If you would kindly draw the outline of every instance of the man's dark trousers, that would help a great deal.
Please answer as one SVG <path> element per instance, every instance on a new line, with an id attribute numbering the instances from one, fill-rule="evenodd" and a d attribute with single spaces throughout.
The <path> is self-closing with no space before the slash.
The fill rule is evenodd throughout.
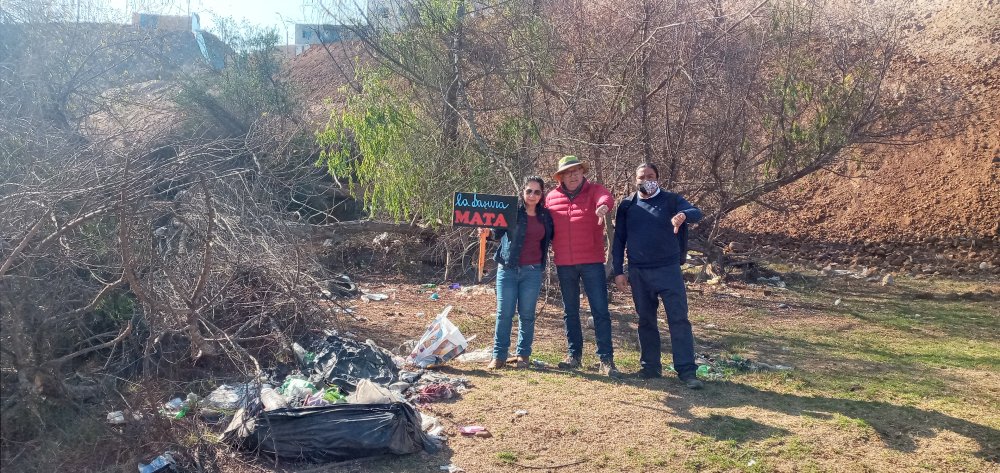
<path id="1" fill-rule="evenodd" d="M 638 315 L 638 333 L 640 345 L 640 364 L 643 371 L 650 373 L 662 374 L 660 333 L 657 324 L 657 312 L 661 298 L 666 311 L 671 343 L 674 368 L 682 380 L 695 376 L 697 367 L 695 363 L 692 328 L 688 318 L 687 298 L 682 273 L 678 264 L 671 265 L 649 268 L 630 267 L 628 277 L 634 302 Z"/>

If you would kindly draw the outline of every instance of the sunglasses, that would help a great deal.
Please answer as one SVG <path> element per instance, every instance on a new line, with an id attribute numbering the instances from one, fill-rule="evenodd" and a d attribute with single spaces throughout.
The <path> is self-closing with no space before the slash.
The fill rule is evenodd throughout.
<path id="1" fill-rule="evenodd" d="M 532 189 L 528 188 L 530 189 L 524 189 L 524 194 L 527 195 L 536 195 L 540 196 L 542 195 L 542 191 L 540 190 Z"/>

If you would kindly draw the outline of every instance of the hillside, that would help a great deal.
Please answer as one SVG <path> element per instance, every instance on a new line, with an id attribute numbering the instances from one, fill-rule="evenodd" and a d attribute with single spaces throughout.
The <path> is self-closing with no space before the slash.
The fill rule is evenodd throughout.
<path id="1" fill-rule="evenodd" d="M 897 3 L 903 11 L 903 56 L 897 67 L 901 73 L 917 77 L 944 90 L 959 90 L 971 113 L 959 119 L 959 133 L 949 136 L 910 136 L 917 144 L 899 147 L 877 145 L 852 151 L 850 167 L 814 175 L 793 187 L 770 196 L 771 202 L 788 210 L 780 213 L 756 205 L 735 215 L 728 225 L 731 230 L 829 242 L 873 241 L 878 242 L 925 242 L 962 236 L 986 242 L 995 249 L 1000 222 L 1000 50 L 1000 0 L 919 0 Z"/>

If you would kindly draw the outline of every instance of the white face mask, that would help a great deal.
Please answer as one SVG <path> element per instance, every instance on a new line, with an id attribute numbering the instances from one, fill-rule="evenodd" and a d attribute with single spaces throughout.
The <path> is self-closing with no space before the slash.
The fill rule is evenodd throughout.
<path id="1" fill-rule="evenodd" d="M 639 185 L 639 189 L 643 194 L 647 195 L 651 195 L 655 193 L 659 188 L 658 182 L 654 180 L 644 180 Z"/>

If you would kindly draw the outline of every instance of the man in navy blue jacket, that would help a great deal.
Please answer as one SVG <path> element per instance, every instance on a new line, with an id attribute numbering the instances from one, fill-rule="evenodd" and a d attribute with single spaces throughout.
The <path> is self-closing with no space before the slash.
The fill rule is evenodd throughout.
<path id="1" fill-rule="evenodd" d="M 636 168 L 636 184 L 638 193 L 624 200 L 618 207 L 615 223 L 615 235 L 612 253 L 615 284 L 623 292 L 629 284 L 638 316 L 638 333 L 641 353 L 639 377 L 648 379 L 662 377 L 661 345 L 657 319 L 659 300 L 662 299 L 667 315 L 674 367 L 679 377 L 689 389 L 699 389 L 704 385 L 697 379 L 692 329 L 688 317 L 687 298 L 681 268 L 682 243 L 679 237 L 683 225 L 700 221 L 703 213 L 679 195 L 659 189 L 658 170 L 654 164 L 646 163 Z M 629 262 L 629 273 L 626 278 L 623 268 L 626 249 Z"/>

